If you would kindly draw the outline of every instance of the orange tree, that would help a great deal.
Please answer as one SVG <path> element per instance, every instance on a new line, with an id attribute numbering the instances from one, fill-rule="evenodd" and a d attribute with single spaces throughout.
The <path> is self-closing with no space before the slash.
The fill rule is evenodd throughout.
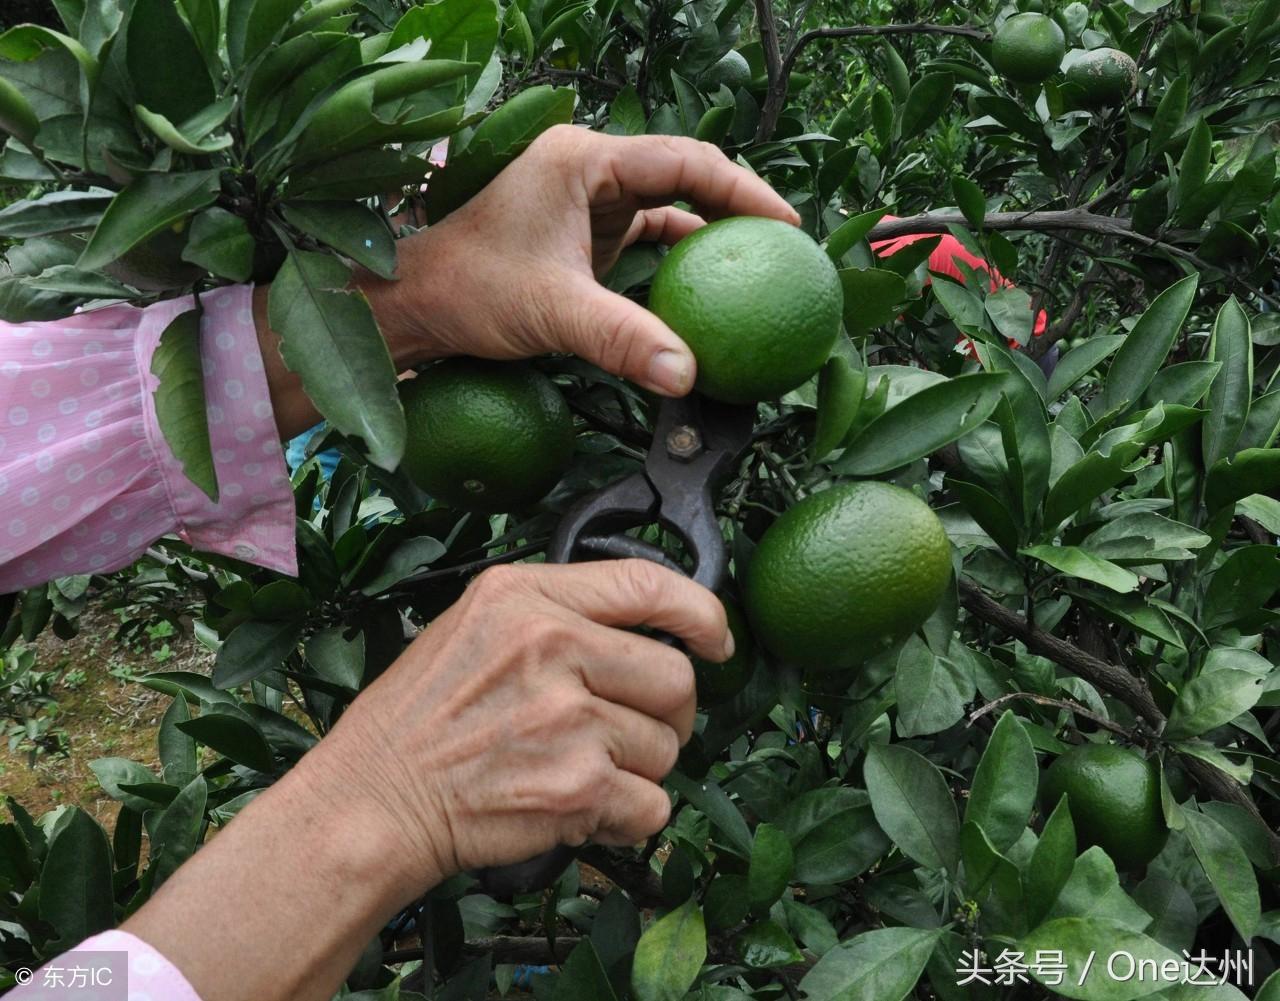
<path id="1" fill-rule="evenodd" d="M 1280 223 L 1273 142 L 1280 113 L 1278 0 L 1043 2 L 1066 51 L 1038 84 L 1007 81 L 992 69 L 992 38 L 1015 6 L 717 0 L 435 0 L 56 0 L 65 30 L 19 26 L 0 36 L 0 178 L 26 195 L 0 212 L 0 317 L 43 320 L 103 298 L 142 302 L 252 278 L 292 289 L 295 308 L 278 311 L 285 353 L 329 423 L 321 442 L 344 456 L 328 481 L 311 461 L 295 474 L 301 575 L 294 580 L 164 541 L 128 573 L 57 581 L 3 600 L 4 643 L 28 641 L 48 625 L 67 636 L 87 601 L 127 602 L 135 616 L 191 616 L 218 659 L 212 676 L 162 671 L 141 683 L 173 696 L 160 730 L 161 773 L 119 758 L 92 763 L 119 808 L 111 837 L 74 807 L 34 820 L 14 801 L 0 832 L 0 955 L 9 966 L 41 959 L 136 908 L 208 834 L 293 764 L 479 568 L 539 556 L 558 514 L 575 496 L 634 469 L 649 432 L 653 400 L 575 359 L 543 360 L 576 415 L 574 464 L 541 503 L 486 518 L 433 504 L 398 470 L 407 432 L 391 368 L 366 303 L 345 290 L 353 266 L 392 271 L 402 195 L 418 220 L 436 220 L 470 197 L 550 124 L 569 121 L 614 133 L 686 133 L 717 144 L 786 193 L 840 272 L 845 330 L 820 377 L 759 408 L 754 444 L 720 499 L 736 580 L 745 576 L 756 542 L 778 513 L 840 481 L 877 478 L 916 492 L 946 525 L 955 573 L 938 608 L 917 632 L 849 672 L 814 676 L 753 646 L 740 691 L 703 708 L 696 737 L 669 780 L 673 819 L 656 844 L 627 853 L 589 848 L 548 893 L 493 901 L 465 875 L 440 886 L 370 946 L 348 983 L 360 998 L 478 998 L 511 988 L 516 963 L 551 967 L 532 986 L 544 998 L 1130 998 L 1279 997 L 1277 900 L 1280 684 L 1273 598 L 1280 585 L 1276 254 Z M 197 307 L 164 335 L 158 406 L 165 434 L 196 484 L 216 492 L 198 376 Z M 996 287 L 971 269 L 962 283 L 927 271 L 932 237 L 882 256 L 878 241 L 905 234 L 950 236 L 1019 284 Z M 610 287 L 643 298 L 661 254 L 637 246 L 607 276 Z M 421 191 L 424 152 L 451 136 L 449 164 Z M 1119 60 L 1108 94 L 1091 91 L 1091 65 Z M 1210 989 L 1175 982 L 1191 974 L 1227 981 Z"/>

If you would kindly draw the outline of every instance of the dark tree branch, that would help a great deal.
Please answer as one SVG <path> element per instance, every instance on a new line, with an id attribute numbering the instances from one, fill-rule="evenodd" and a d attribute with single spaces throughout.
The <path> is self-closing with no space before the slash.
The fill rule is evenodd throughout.
<path id="1" fill-rule="evenodd" d="M 784 105 L 788 86 L 787 76 L 783 69 L 777 23 L 771 0 L 755 0 L 758 28 L 766 71 L 767 89 L 756 134 L 756 142 L 764 142 L 772 136 Z"/>
<path id="2" fill-rule="evenodd" d="M 830 38 L 865 37 L 923 34 L 945 35 L 963 37 L 979 41 L 987 41 L 992 37 L 989 32 L 972 27 L 939 25 L 923 23 L 898 24 L 817 28 L 801 35 L 787 53 L 782 65 L 784 76 L 790 73 L 803 49 L 814 41 Z"/>
<path id="3" fill-rule="evenodd" d="M 1166 720 L 1143 681 L 1119 667 L 1086 653 L 1072 644 L 1029 624 L 1025 618 L 997 603 L 972 581 L 960 578 L 960 604 L 977 618 L 1022 641 L 1030 651 L 1046 657 L 1121 701 L 1142 718 L 1157 735 Z M 1180 761 L 1200 787 L 1213 798 L 1238 805 L 1250 813 L 1267 833 L 1273 861 L 1280 865 L 1280 834 L 1270 829 L 1250 795 L 1236 782 L 1217 768 L 1194 756 L 1179 754 Z"/>

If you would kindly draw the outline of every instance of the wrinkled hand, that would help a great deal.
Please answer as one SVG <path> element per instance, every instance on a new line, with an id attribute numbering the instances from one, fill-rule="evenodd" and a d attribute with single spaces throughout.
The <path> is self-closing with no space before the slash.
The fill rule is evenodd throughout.
<path id="1" fill-rule="evenodd" d="M 598 284 L 626 246 L 638 241 L 674 243 L 712 218 L 749 213 L 798 223 L 798 215 L 764 181 L 727 159 L 715 146 L 690 139 L 664 136 L 618 137 L 560 125 L 547 131 L 477 196 L 436 225 L 400 243 L 400 281 L 384 289 L 387 307 L 374 306 L 389 341 L 409 349 L 417 361 L 457 354 L 506 359 L 560 352 L 574 353 L 615 374 L 666 395 L 682 395 L 691 389 L 695 374 L 694 357 L 677 335 L 649 312 Z M 701 216 L 672 207 L 676 200 L 691 202 Z"/>
<path id="2" fill-rule="evenodd" d="M 398 833 L 406 879 L 523 861 L 560 844 L 633 844 L 662 829 L 669 817 L 670 803 L 660 784 L 690 735 L 694 717 L 694 674 L 687 655 L 626 628 L 644 625 L 676 635 L 698 656 L 720 662 L 733 650 L 722 605 L 710 592 L 680 575 L 643 560 L 623 560 L 582 564 L 495 567 L 478 576 L 459 602 L 433 623 L 379 680 L 357 699 L 320 748 L 382 823 Z"/>

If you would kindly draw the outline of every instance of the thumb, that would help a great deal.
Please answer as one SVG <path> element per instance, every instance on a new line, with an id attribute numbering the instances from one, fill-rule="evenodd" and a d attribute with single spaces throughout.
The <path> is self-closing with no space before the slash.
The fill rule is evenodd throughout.
<path id="1" fill-rule="evenodd" d="M 667 396 L 683 396 L 693 388 L 696 371 L 695 359 L 688 346 L 664 323 L 652 313 L 632 301 L 605 288 L 588 276 L 576 274 L 562 284 L 550 320 L 549 349 L 572 353 L 615 375 Z"/>

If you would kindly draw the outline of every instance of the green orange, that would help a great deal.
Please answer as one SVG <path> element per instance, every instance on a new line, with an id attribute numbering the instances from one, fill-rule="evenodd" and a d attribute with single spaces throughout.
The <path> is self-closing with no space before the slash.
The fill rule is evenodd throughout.
<path id="1" fill-rule="evenodd" d="M 1109 106 L 1123 103 L 1133 92 L 1137 84 L 1138 71 L 1135 61 L 1124 52 L 1111 48 L 1098 48 L 1088 52 L 1072 63 L 1066 72 L 1067 81 L 1080 89 L 1083 104 L 1094 106 Z"/>
<path id="2" fill-rule="evenodd" d="M 951 548 L 941 522 L 924 501 L 905 489 L 881 482 L 860 482 L 838 485 L 806 498 L 783 514 L 763 535 L 748 567 L 745 603 L 756 637 L 772 654 L 789 663 L 815 671 L 837 671 L 854 667 L 917 629 L 934 612 L 952 577 Z"/>
<path id="3" fill-rule="evenodd" d="M 409 434 L 402 468 L 422 489 L 453 508 L 490 514 L 520 509 L 537 502 L 556 484 L 569 464 L 574 448 L 573 420 L 562 394 L 549 378 L 526 364 L 454 358 L 437 363 L 399 386 Z"/>
<path id="4" fill-rule="evenodd" d="M 1057 72 L 1066 51 L 1065 36 L 1061 28 L 1052 18 L 1041 13 L 1028 12 L 1017 14 L 1007 19 L 995 33 L 991 53 L 991 63 L 998 72 L 1007 79 L 1024 84 L 1039 84 Z"/>
<path id="5" fill-rule="evenodd" d="M 1112 744 L 1084 744 L 1072 748 L 1055 759 L 1040 779 L 1041 809 L 1049 813 L 1065 794 L 1080 848 L 1100 846 L 1121 870 L 1138 869 L 1152 860 L 1163 848 L 1168 835 L 1161 805 L 1159 771 L 1155 761 L 1143 758 L 1134 751 Z"/>
<path id="6" fill-rule="evenodd" d="M 730 403 L 745 403 L 777 398 L 811 378 L 825 362 L 841 330 L 843 295 L 839 275 L 824 251 L 802 230 L 777 220 L 753 217 L 736 217 L 712 223 L 681 240 L 664 259 L 655 276 L 649 299 L 650 309 L 688 343 L 698 361 L 697 387 L 708 396 Z"/>

